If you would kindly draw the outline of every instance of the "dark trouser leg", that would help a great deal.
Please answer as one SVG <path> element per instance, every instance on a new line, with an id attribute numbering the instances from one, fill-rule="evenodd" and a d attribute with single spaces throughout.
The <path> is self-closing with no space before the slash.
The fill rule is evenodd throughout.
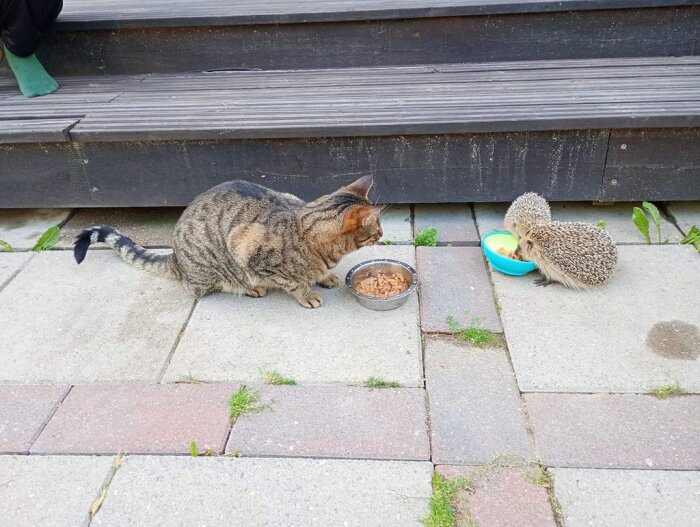
<path id="1" fill-rule="evenodd" d="M 34 54 L 43 36 L 59 15 L 63 5 L 62 0 L 0 0 L 0 27 L 2 40 L 6 48 L 18 57 L 27 57 Z"/>

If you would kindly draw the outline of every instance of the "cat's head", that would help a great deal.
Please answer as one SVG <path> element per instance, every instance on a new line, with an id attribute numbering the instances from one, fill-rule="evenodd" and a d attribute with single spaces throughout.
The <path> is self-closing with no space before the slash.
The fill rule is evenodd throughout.
<path id="1" fill-rule="evenodd" d="M 383 234 L 380 222 L 380 215 L 381 209 L 373 204 L 367 197 L 373 184 L 373 177 L 365 176 L 344 187 L 332 193 L 315 200 L 307 205 L 309 227 L 339 240 L 354 244 L 356 248 L 376 244 L 381 238 Z"/>

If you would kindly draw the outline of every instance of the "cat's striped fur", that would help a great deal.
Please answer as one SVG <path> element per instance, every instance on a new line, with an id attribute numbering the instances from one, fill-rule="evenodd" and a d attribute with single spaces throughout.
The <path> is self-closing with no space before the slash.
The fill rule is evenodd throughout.
<path id="1" fill-rule="evenodd" d="M 339 279 L 331 272 L 343 256 L 363 246 L 377 243 L 382 235 L 379 210 L 367 198 L 373 180 L 368 175 L 335 192 L 307 204 L 291 194 L 280 193 L 246 181 L 234 181 L 222 184 L 198 196 L 183 213 L 175 228 L 172 255 L 164 255 L 144 249 L 111 227 L 96 226 L 82 232 L 75 240 L 74 254 L 77 262 L 82 262 L 91 243 L 104 242 L 113 247 L 126 262 L 156 274 L 179 280 L 196 297 L 219 291 L 245 294 L 254 297 L 264 296 L 269 288 L 283 289 L 296 298 L 303 307 L 315 308 L 322 304 L 322 298 L 310 286 L 335 287 Z"/>

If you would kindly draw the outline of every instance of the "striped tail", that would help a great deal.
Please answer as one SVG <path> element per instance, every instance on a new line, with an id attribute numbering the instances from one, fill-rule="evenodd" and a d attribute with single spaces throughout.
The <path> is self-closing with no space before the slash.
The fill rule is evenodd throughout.
<path id="1" fill-rule="evenodd" d="M 79 265 L 84 259 L 90 245 L 97 242 L 105 242 L 115 250 L 123 260 L 133 266 L 159 276 L 174 279 L 179 279 L 180 275 L 175 258 L 172 254 L 161 254 L 141 247 L 128 237 L 111 227 L 107 226 L 93 226 L 81 232 L 76 238 L 74 244 L 74 258 Z"/>

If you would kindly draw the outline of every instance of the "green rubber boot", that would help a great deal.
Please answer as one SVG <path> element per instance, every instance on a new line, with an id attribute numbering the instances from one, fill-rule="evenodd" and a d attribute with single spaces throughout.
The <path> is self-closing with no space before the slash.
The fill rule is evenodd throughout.
<path id="1" fill-rule="evenodd" d="M 18 82 L 20 90 L 25 97 L 36 97 L 52 93 L 58 89 L 59 85 L 46 71 L 43 66 L 39 61 L 35 54 L 25 57 L 18 57 L 5 47 L 5 53 L 8 63 Z"/>

